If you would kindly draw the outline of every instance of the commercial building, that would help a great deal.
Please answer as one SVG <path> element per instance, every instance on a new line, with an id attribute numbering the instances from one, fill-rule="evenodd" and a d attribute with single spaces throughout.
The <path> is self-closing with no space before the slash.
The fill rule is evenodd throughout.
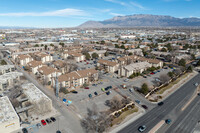
<path id="1" fill-rule="evenodd" d="M 5 97 L 0 97 L 0 132 L 3 133 L 10 133 L 12 132 L 20 129 L 20 120 L 11 103 L 7 96 L 3 96 Z"/>

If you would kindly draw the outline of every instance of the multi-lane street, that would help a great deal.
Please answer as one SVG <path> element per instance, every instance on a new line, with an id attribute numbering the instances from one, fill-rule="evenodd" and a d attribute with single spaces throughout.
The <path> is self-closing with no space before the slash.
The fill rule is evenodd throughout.
<path id="1" fill-rule="evenodd" d="M 196 124 L 194 123 L 197 121 L 198 117 L 194 118 L 197 113 L 199 109 L 198 103 L 199 97 L 195 98 L 193 102 L 183 111 L 181 110 L 184 105 L 189 101 L 194 92 L 196 88 L 197 87 L 193 84 L 197 82 L 200 83 L 200 74 L 198 74 L 179 89 L 174 93 L 164 100 L 164 104 L 162 106 L 158 106 L 154 108 L 138 119 L 120 131 L 118 132 L 121 133 L 135 133 L 139 132 L 138 129 L 139 126 L 144 125 L 146 126 L 146 130 L 144 132 L 146 133 L 151 130 L 154 126 L 162 120 L 164 120 L 171 116 L 174 116 L 171 118 L 174 122 L 173 121 L 171 125 L 167 132 L 171 133 L 174 132 L 181 131 L 181 133 L 189 133 L 192 131 Z M 181 130 L 181 127 L 186 127 L 180 123 L 184 123 L 190 128 L 182 128 Z M 187 122 L 187 120 L 191 121 L 192 120 L 195 122 Z M 173 128 L 177 126 L 179 126 L 179 128 Z M 189 116 L 193 116 L 192 118 Z M 186 129 L 188 130 L 183 130 Z"/>

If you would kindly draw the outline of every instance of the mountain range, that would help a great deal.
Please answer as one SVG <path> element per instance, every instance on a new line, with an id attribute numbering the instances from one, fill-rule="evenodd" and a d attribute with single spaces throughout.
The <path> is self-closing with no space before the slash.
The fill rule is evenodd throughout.
<path id="1" fill-rule="evenodd" d="M 135 14 L 137 15 L 119 16 L 113 17 L 113 18 L 102 21 L 88 21 L 78 26 L 80 28 L 112 28 L 117 27 L 115 28 L 136 27 L 140 26 L 143 27 L 173 27 L 178 26 L 182 27 L 189 26 L 200 26 L 200 18 L 190 17 L 192 18 L 178 18 L 170 16 L 159 15 L 141 14 Z"/>

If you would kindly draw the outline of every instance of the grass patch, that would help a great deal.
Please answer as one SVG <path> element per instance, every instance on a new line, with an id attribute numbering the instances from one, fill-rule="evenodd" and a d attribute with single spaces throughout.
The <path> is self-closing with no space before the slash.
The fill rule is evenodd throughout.
<path id="1" fill-rule="evenodd" d="M 124 112 L 117 118 L 116 118 L 112 121 L 112 125 L 118 124 L 122 122 L 127 116 L 134 113 L 134 112 L 138 112 L 138 108 L 135 107 L 134 109 L 131 109 Z"/>
<path id="2" fill-rule="evenodd" d="M 174 86 L 175 85 L 180 81 L 188 76 L 190 73 L 187 73 L 183 75 L 174 81 L 170 83 L 169 84 L 169 85 L 162 88 L 156 93 L 158 94 L 162 94 L 167 90 Z"/>

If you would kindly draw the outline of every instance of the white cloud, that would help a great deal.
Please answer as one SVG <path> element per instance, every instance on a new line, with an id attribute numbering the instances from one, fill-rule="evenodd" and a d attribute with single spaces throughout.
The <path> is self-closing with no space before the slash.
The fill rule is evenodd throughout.
<path id="1" fill-rule="evenodd" d="M 14 16 L 18 17 L 29 16 L 60 16 L 64 17 L 71 16 L 88 16 L 89 14 L 82 10 L 70 8 L 66 8 L 66 9 L 57 10 L 53 11 L 43 12 L 26 12 L 10 13 L 0 13 L 0 16 Z"/>
<path id="2" fill-rule="evenodd" d="M 141 9 L 146 9 L 141 5 L 139 4 L 134 2 L 130 2 L 131 4 L 132 5 Z"/>
<path id="3" fill-rule="evenodd" d="M 126 6 L 126 3 L 116 0 L 104 0 L 106 1 L 114 3 L 119 4 L 123 6 Z"/>
<path id="4" fill-rule="evenodd" d="M 105 0 L 105 1 L 114 3 L 119 4 L 126 7 L 135 7 L 140 9 L 145 10 L 146 8 L 140 4 L 135 2 L 130 2 L 126 3 L 118 0 Z"/>
<path id="5" fill-rule="evenodd" d="M 117 16 L 124 16 L 124 14 L 114 13 L 111 12 L 110 15 Z"/>

